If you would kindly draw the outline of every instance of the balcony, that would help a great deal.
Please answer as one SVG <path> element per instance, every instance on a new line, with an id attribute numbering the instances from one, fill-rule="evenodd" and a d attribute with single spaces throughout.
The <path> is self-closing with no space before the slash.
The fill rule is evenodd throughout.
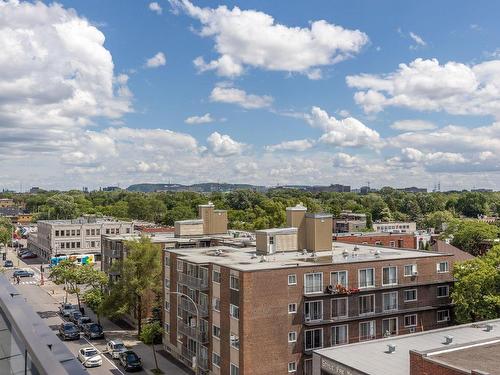
<path id="1" fill-rule="evenodd" d="M 200 332 L 197 327 L 193 327 L 188 324 L 184 323 L 183 321 L 179 321 L 178 324 L 178 329 L 179 333 L 183 334 L 192 338 L 193 339 L 202 343 L 204 343 L 208 342 L 208 336 L 207 332 Z"/>
<path id="2" fill-rule="evenodd" d="M 193 360 L 193 358 L 197 358 L 197 355 L 195 351 L 191 350 L 184 346 L 182 346 L 182 350 L 181 353 L 182 357 L 192 364 Z M 202 369 L 208 370 L 208 358 L 206 357 L 199 357 L 197 361 L 197 365 Z"/>
<path id="3" fill-rule="evenodd" d="M 189 300 L 184 298 L 181 298 L 180 307 L 184 310 L 194 315 L 195 315 L 199 312 L 200 316 L 200 317 L 204 317 L 208 316 L 208 306 L 204 305 L 197 304 L 195 307 L 193 303 Z M 197 311 L 196 307 L 197 307 L 198 311 Z"/>
<path id="4" fill-rule="evenodd" d="M 182 273 L 178 273 L 178 283 L 185 285 L 193 289 L 203 290 L 208 289 L 208 279 L 203 279 L 192 276 Z"/>

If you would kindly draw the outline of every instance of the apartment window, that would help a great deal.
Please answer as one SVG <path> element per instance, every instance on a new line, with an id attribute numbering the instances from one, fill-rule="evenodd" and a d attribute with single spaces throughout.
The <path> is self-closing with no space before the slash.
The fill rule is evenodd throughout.
<path id="1" fill-rule="evenodd" d="M 183 261 L 179 260 L 177 260 L 177 271 L 178 271 L 182 272 L 184 267 Z"/>
<path id="2" fill-rule="evenodd" d="M 70 230 L 66 230 L 66 236 L 68 236 L 69 238 L 70 234 Z"/>
<path id="3" fill-rule="evenodd" d="M 165 278 L 165 288 L 170 288 L 170 280 L 167 278 Z"/>
<path id="4" fill-rule="evenodd" d="M 79 242 L 77 242 L 76 245 L 77 248 L 81 248 L 81 243 Z"/>
<path id="5" fill-rule="evenodd" d="M 332 346 L 339 345 L 347 344 L 348 342 L 348 325 L 343 325 L 339 326 L 336 326 L 332 327 Z"/>
<path id="6" fill-rule="evenodd" d="M 296 331 L 292 331 L 288 333 L 288 342 L 291 343 L 296 342 L 297 338 L 297 334 Z"/>
<path id="7" fill-rule="evenodd" d="M 91 229 L 91 235 L 94 236 L 95 236 L 95 229 Z"/>
<path id="8" fill-rule="evenodd" d="M 312 359 L 304 359 L 304 375 L 310 375 L 314 374 L 312 372 L 313 363 L 312 365 Z"/>
<path id="9" fill-rule="evenodd" d="M 213 337 L 219 338 L 220 340 L 221 331 L 220 327 L 219 327 L 215 325 L 213 325 Z"/>
<path id="10" fill-rule="evenodd" d="M 126 228 L 126 233 L 129 234 L 130 232 L 130 228 Z"/>
<path id="11" fill-rule="evenodd" d="M 230 305 L 230 316 L 236 319 L 239 319 L 239 307 L 235 305 L 231 304 Z"/>
<path id="12" fill-rule="evenodd" d="M 297 304 L 295 303 L 292 303 L 288 304 L 288 313 L 291 314 L 296 313 L 297 311 Z"/>
<path id="13" fill-rule="evenodd" d="M 110 234 L 110 230 L 108 227 L 106 230 L 106 234 Z"/>
<path id="14" fill-rule="evenodd" d="M 413 314 L 409 315 L 405 315 L 404 318 L 404 323 L 405 327 L 413 327 L 417 326 L 417 314 Z"/>
<path id="15" fill-rule="evenodd" d="M 58 237 L 59 235 L 59 230 L 56 230 L 55 232 L 55 236 Z"/>
<path id="16" fill-rule="evenodd" d="M 96 235 L 100 235 L 100 229 L 96 229 Z"/>
<path id="17" fill-rule="evenodd" d="M 289 362 L 288 365 L 288 372 L 291 373 L 296 372 L 296 362 Z"/>
<path id="18" fill-rule="evenodd" d="M 440 273 L 444 273 L 449 272 L 449 266 L 447 261 L 442 262 L 438 263 L 437 264 L 437 272 Z"/>
<path id="19" fill-rule="evenodd" d="M 376 295 L 372 294 L 370 295 L 360 296 L 359 299 L 359 314 L 367 314 L 374 313 L 375 311 L 375 296 Z"/>
<path id="20" fill-rule="evenodd" d="M 405 265 L 404 268 L 404 276 L 406 277 L 411 276 L 415 276 L 417 273 L 417 265 L 415 264 L 411 264 L 409 265 Z"/>
<path id="21" fill-rule="evenodd" d="M 216 311 L 220 312 L 220 299 L 215 297 L 213 300 L 213 309 Z"/>
<path id="22" fill-rule="evenodd" d="M 323 291 L 322 282 L 323 273 L 319 272 L 320 273 L 313 273 L 305 274 L 304 276 L 305 294 L 320 293 Z"/>
<path id="23" fill-rule="evenodd" d="M 218 271 L 214 270 L 213 273 L 213 282 L 216 283 L 220 284 L 221 280 L 221 273 Z"/>
<path id="24" fill-rule="evenodd" d="M 239 350 L 240 347 L 239 338 L 237 335 L 231 334 L 230 337 L 230 343 L 231 347 L 232 347 Z"/>
<path id="25" fill-rule="evenodd" d="M 212 364 L 215 366 L 220 368 L 221 360 L 221 358 L 217 353 L 213 352 L 212 357 Z"/>
<path id="26" fill-rule="evenodd" d="M 385 267 L 383 268 L 383 272 L 382 285 L 393 285 L 397 284 L 397 269 L 394 265 L 390 267 Z"/>
<path id="27" fill-rule="evenodd" d="M 232 289 L 238 291 L 239 291 L 239 278 L 237 276 L 231 275 L 230 276 L 230 289 Z"/>
<path id="28" fill-rule="evenodd" d="M 347 271 L 338 271 L 334 272 L 331 272 L 331 285 L 334 286 L 339 285 L 343 287 L 347 287 L 348 286 L 348 282 Z"/>
<path id="29" fill-rule="evenodd" d="M 304 303 L 304 312 L 305 320 L 308 321 L 313 321 L 322 320 L 323 301 L 309 301 Z"/>
<path id="30" fill-rule="evenodd" d="M 165 309 L 166 311 L 170 311 L 170 302 L 166 301 L 165 304 Z"/>
<path id="31" fill-rule="evenodd" d="M 288 275 L 288 283 L 289 287 L 291 285 L 296 285 L 297 283 L 297 279 L 295 274 L 290 274 L 292 275 Z"/>
<path id="32" fill-rule="evenodd" d="M 359 282 L 359 288 L 364 288 L 373 287 L 375 286 L 374 275 L 374 270 L 373 268 L 369 268 L 367 269 L 363 269 L 359 270 L 358 278 Z"/>
<path id="33" fill-rule="evenodd" d="M 417 299 L 417 289 L 411 289 L 407 290 L 404 290 L 403 294 L 404 302 L 409 302 L 416 301 Z"/>
<path id="34" fill-rule="evenodd" d="M 382 331 L 384 335 L 384 337 L 392 336 L 393 335 L 397 335 L 398 329 L 398 322 L 397 318 L 391 318 L 387 319 L 383 319 L 382 322 Z"/>
<path id="35" fill-rule="evenodd" d="M 448 297 L 449 295 L 449 287 L 448 285 L 444 285 L 442 286 L 438 286 L 437 289 L 437 297 L 439 298 Z"/>
<path id="36" fill-rule="evenodd" d="M 440 310 L 438 311 L 437 312 L 437 321 L 440 322 L 449 321 L 450 319 L 449 310 Z"/>
<path id="37" fill-rule="evenodd" d="M 370 321 L 366 322 L 363 322 L 359 324 L 359 340 L 361 341 L 370 340 L 375 338 L 375 321 Z"/>
<path id="38" fill-rule="evenodd" d="M 390 247 L 393 247 L 394 249 L 395 245 L 395 241 L 390 241 Z"/>
<path id="39" fill-rule="evenodd" d="M 383 293 L 383 311 L 386 311 L 397 310 L 398 306 L 398 292 L 390 292 L 388 293 Z"/>
<path id="40" fill-rule="evenodd" d="M 86 229 L 86 235 L 89 236 L 90 236 L 90 229 Z"/>
<path id="41" fill-rule="evenodd" d="M 61 249 L 64 249 L 65 248 L 65 244 L 66 243 L 62 242 L 60 244 Z"/>
<path id="42" fill-rule="evenodd" d="M 238 366 L 237 366 L 232 363 L 230 365 L 230 375 L 239 375 L 239 370 Z"/>
<path id="43" fill-rule="evenodd" d="M 317 329 L 305 330 L 305 336 L 304 340 L 305 350 L 312 350 L 320 348 L 322 348 L 323 344 L 323 331 L 322 327 Z"/>
<path id="44" fill-rule="evenodd" d="M 165 266 L 168 266 L 166 267 L 170 266 L 170 256 L 169 254 L 165 254 L 164 258 L 165 264 Z"/>
<path id="45" fill-rule="evenodd" d="M 347 297 L 332 299 L 331 304 L 332 318 L 343 318 L 348 316 L 348 300 L 349 299 Z"/>
<path id="46" fill-rule="evenodd" d="M 78 237 L 79 236 L 81 235 L 81 232 L 79 228 L 76 232 L 78 233 L 76 233 Z"/>

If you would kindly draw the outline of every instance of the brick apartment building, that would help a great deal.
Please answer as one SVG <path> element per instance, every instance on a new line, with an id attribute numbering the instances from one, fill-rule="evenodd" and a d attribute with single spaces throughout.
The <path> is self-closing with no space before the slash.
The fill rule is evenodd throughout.
<path id="1" fill-rule="evenodd" d="M 366 214 L 362 213 L 355 213 L 351 211 L 342 211 L 339 216 L 333 219 L 333 229 L 332 227 L 334 233 L 343 233 L 358 232 L 366 229 L 367 225 L 367 218 Z"/>
<path id="2" fill-rule="evenodd" d="M 335 375 L 339 374 L 360 375 L 399 375 L 403 374 L 414 375 L 478 375 L 499 374 L 500 360 L 498 354 L 500 350 L 500 319 L 476 323 L 466 324 L 374 341 L 357 343 L 340 347 L 334 347 L 317 350 L 313 355 L 313 375 Z"/>
<path id="3" fill-rule="evenodd" d="M 372 232 L 367 232 L 363 233 L 338 233 L 333 235 L 333 240 L 336 241 L 346 243 L 388 247 L 397 248 L 416 249 L 418 248 L 417 237 L 412 233 L 394 233 Z"/>
<path id="4" fill-rule="evenodd" d="M 316 349 L 443 327 L 449 325 L 452 314 L 449 295 L 453 280 L 451 273 L 455 259 L 452 254 L 339 243 L 332 247 L 332 217 L 324 214 L 307 214 L 305 206 L 287 208 L 287 228 L 256 231 L 256 247 L 215 246 L 211 248 L 166 249 L 164 253 L 164 276 L 165 302 L 164 317 L 165 329 L 164 344 L 167 351 L 189 365 L 198 364 L 200 374 L 242 375 L 312 374 L 312 352 Z"/>

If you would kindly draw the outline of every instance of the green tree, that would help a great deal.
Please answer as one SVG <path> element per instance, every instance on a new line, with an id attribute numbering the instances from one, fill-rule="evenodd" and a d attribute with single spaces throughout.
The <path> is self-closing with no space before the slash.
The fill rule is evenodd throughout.
<path id="1" fill-rule="evenodd" d="M 4 244 L 6 245 L 11 241 L 12 237 L 13 226 L 10 220 L 11 219 L 3 218 L 5 217 L 0 217 L 0 244 Z"/>
<path id="2" fill-rule="evenodd" d="M 116 263 L 112 266 L 121 273 L 118 281 L 110 285 L 109 294 L 107 294 L 103 304 L 103 312 L 109 316 L 115 317 L 127 314 L 134 311 L 136 315 L 138 324 L 138 335 L 140 336 L 142 328 L 142 321 L 145 310 L 145 300 L 153 295 L 158 295 L 161 291 L 161 250 L 159 245 L 153 244 L 149 238 L 144 237 L 135 241 L 127 241 L 125 245 L 128 251 L 127 256 L 124 260 Z"/>
<path id="3" fill-rule="evenodd" d="M 69 260 L 64 260 L 50 270 L 49 278 L 56 284 L 59 285 L 65 285 L 66 299 L 68 294 L 74 294 L 77 299 L 78 307 L 81 308 L 81 299 L 82 291 L 95 288 L 100 288 L 107 282 L 107 275 L 101 271 L 94 269 L 93 265 L 79 265 L 76 263 Z"/>
<path id="4" fill-rule="evenodd" d="M 452 232 L 453 237 L 451 244 L 475 256 L 480 255 L 480 245 L 482 241 L 495 239 L 499 236 L 500 229 L 497 227 L 484 222 L 473 220 L 461 220 L 457 226 L 451 226 L 453 233 Z"/>
<path id="5" fill-rule="evenodd" d="M 486 197 L 482 194 L 477 192 L 467 192 L 459 196 L 455 206 L 458 212 L 465 216 L 470 217 L 476 217 L 479 215 L 486 214 L 488 209 L 487 205 L 487 201 Z"/>
<path id="6" fill-rule="evenodd" d="M 483 256 L 470 260 L 461 263 L 455 264 L 453 274 L 456 279 L 451 296 L 455 307 L 455 315 L 457 322 L 462 323 L 493 319 L 500 317 L 500 246 L 494 246 L 488 253 Z"/>
<path id="7" fill-rule="evenodd" d="M 56 194 L 47 199 L 46 204 L 38 208 L 40 211 L 38 215 L 38 219 L 71 219 L 75 218 L 79 215 L 78 206 L 74 199 L 72 195 L 66 194 Z"/>
<path id="8" fill-rule="evenodd" d="M 155 365 L 156 367 L 154 371 L 156 373 L 161 373 L 161 370 L 159 368 L 155 348 L 155 344 L 160 344 L 162 341 L 162 336 L 164 332 L 161 325 L 161 322 L 155 321 L 144 325 L 142 331 L 139 336 L 141 341 L 142 341 L 147 345 L 151 345 L 155 361 Z"/>
<path id="9" fill-rule="evenodd" d="M 454 218 L 453 214 L 449 211 L 443 210 L 445 211 L 437 211 L 429 213 L 425 216 L 422 222 L 422 225 L 425 229 L 430 228 L 434 228 L 437 232 L 441 232 L 443 229 L 443 224 L 452 222 Z"/>
<path id="10" fill-rule="evenodd" d="M 82 298 L 85 304 L 96 314 L 99 325 L 100 323 L 100 317 L 102 313 L 103 304 L 104 300 L 104 293 L 102 288 L 92 288 L 87 290 L 83 293 Z"/>

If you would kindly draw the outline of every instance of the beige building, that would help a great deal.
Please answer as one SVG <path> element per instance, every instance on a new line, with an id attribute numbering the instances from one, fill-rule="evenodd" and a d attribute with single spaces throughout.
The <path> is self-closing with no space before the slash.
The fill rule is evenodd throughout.
<path id="1" fill-rule="evenodd" d="M 417 230 L 415 222 L 397 222 L 399 221 L 384 222 L 378 221 L 373 223 L 373 230 L 376 232 L 381 232 L 404 233 L 412 233 Z"/>
<path id="2" fill-rule="evenodd" d="M 213 203 L 209 202 L 207 205 L 198 205 L 198 219 L 177 221 L 174 223 L 175 229 L 175 237 L 184 237 L 208 235 L 216 235 L 227 234 L 227 227 L 228 223 L 227 212 L 226 210 L 215 210 Z"/>
<path id="3" fill-rule="evenodd" d="M 73 220 L 46 220 L 38 221 L 37 226 L 37 233 L 30 234 L 28 241 L 28 248 L 42 258 L 49 259 L 56 254 L 84 254 L 91 253 L 100 255 L 101 251 L 101 235 L 111 234 L 115 235 L 122 234 L 133 234 L 133 222 L 118 221 L 108 218 L 84 217 Z"/>

